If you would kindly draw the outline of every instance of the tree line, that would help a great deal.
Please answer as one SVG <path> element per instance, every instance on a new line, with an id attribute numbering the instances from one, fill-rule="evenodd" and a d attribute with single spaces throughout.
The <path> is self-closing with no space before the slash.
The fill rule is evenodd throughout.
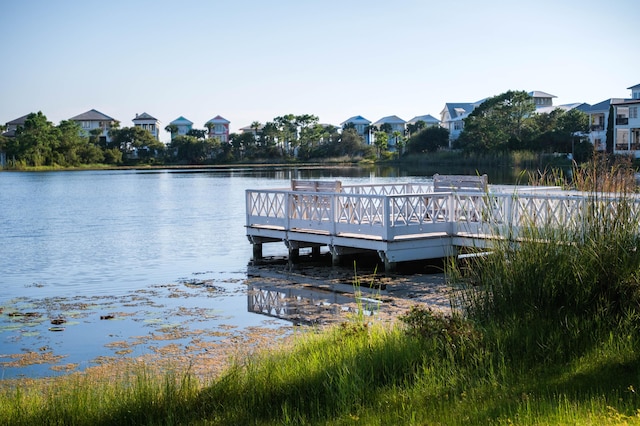
<path id="1" fill-rule="evenodd" d="M 320 124 L 317 116 L 309 114 L 279 116 L 264 124 L 254 121 L 251 125 L 252 132 L 232 133 L 227 143 L 210 136 L 212 129 L 192 129 L 186 135 L 174 136 L 168 144 L 161 143 L 148 131 L 139 127 L 120 127 L 118 122 L 109 131 L 109 138 L 104 138 L 102 129 L 91 130 L 88 134 L 84 133 L 77 122 L 66 120 L 54 126 L 41 111 L 28 115 L 23 126 L 18 127 L 14 137 L 0 137 L 0 151 L 5 151 L 10 168 L 48 166 L 72 167 L 84 164 L 106 164 L 115 165 L 144 163 L 169 164 L 211 164 L 243 161 L 286 160 L 293 159 L 304 161 L 338 158 L 359 159 L 363 158 L 378 159 L 401 158 L 405 155 L 430 153 L 449 148 L 449 130 L 439 126 L 428 126 L 422 121 L 408 124 L 403 132 L 393 130 L 389 124 L 365 128 L 365 134 L 373 136 L 372 145 L 368 145 L 352 124 L 346 124 L 341 130 L 335 126 Z M 585 137 L 589 129 L 589 120 L 586 114 L 576 109 L 568 110 L 556 109 L 548 113 L 536 113 L 533 99 L 525 91 L 509 91 L 483 101 L 464 121 L 464 127 L 458 139 L 454 141 L 453 148 L 466 152 L 502 152 L 512 150 L 527 150 L 539 152 L 573 152 L 576 159 L 588 157 L 594 149 Z M 172 124 L 164 129 L 174 135 L 177 129 Z"/>

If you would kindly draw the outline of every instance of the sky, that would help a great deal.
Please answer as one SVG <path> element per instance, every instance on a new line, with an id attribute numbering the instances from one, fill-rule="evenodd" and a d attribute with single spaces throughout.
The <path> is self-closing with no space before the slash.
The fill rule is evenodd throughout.
<path id="1" fill-rule="evenodd" d="M 6 0 L 0 11 L 0 45 L 5 59 L 0 67 L 0 124 L 41 110 L 54 125 L 93 108 L 121 122 L 121 127 L 132 126 L 136 113 L 146 112 L 159 120 L 163 128 L 181 115 L 195 123 L 193 128 L 204 129 L 207 121 L 218 115 L 229 120 L 232 133 L 256 121 L 264 123 L 284 114 L 319 116 L 319 122 L 337 125 L 358 114 L 374 122 L 385 116 L 396 115 L 405 120 L 428 114 L 438 118 L 446 102 L 473 102 L 511 90 L 542 91 L 555 95 L 554 105 L 579 102 L 595 103 L 614 97 L 630 97 L 629 87 L 640 83 L 640 3 L 636 0 L 542 0 L 534 1 L 500 0 L 477 1 L 381 0 L 179 0 L 111 0 Z M 160 139 L 167 141 L 170 135 L 163 131 Z"/>

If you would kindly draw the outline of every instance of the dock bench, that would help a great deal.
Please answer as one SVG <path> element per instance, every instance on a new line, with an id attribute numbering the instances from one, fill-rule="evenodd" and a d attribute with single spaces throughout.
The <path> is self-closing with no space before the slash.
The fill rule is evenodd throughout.
<path id="1" fill-rule="evenodd" d="M 487 192 L 488 188 L 488 178 L 486 174 L 482 175 L 447 175 L 433 174 L 434 192 L 440 192 L 457 191 L 461 192 L 470 191 L 476 191 Z"/>

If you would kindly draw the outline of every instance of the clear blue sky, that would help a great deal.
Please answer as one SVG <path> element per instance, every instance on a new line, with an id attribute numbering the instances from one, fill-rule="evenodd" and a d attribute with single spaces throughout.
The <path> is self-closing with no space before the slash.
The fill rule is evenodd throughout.
<path id="1" fill-rule="evenodd" d="M 438 118 L 445 102 L 472 102 L 511 90 L 539 90 L 556 95 L 555 104 L 579 102 L 596 103 L 612 97 L 629 97 L 628 87 L 640 83 L 640 3 L 636 0 L 540 0 L 536 1 L 490 0 L 427 1 L 423 0 L 321 0 L 146 1 L 6 0 L 0 13 L 0 40 L 4 59 L 0 69 L 0 120 L 1 124 L 31 112 L 42 111 L 54 124 L 94 108 L 120 121 L 122 126 L 131 126 L 136 113 L 147 112 L 160 120 L 163 127 L 182 114 L 200 128 L 217 114 L 229 119 L 232 132 L 255 121 L 263 123 L 283 114 L 315 114 L 322 123 L 338 124 L 356 114 L 373 121 L 392 114 L 407 120 L 428 113 Z"/>

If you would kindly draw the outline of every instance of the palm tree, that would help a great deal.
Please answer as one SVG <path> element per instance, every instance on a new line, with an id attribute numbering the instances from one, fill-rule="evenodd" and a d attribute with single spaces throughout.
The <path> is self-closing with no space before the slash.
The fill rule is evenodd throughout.
<path id="1" fill-rule="evenodd" d="M 178 126 L 174 124 L 170 124 L 166 126 L 164 130 L 171 134 L 171 138 L 172 140 L 174 136 L 178 131 Z"/>
<path id="2" fill-rule="evenodd" d="M 253 121 L 250 126 L 253 130 L 254 140 L 255 138 L 256 144 L 258 140 L 258 131 L 261 127 L 262 126 L 260 122 L 258 121 Z"/>

